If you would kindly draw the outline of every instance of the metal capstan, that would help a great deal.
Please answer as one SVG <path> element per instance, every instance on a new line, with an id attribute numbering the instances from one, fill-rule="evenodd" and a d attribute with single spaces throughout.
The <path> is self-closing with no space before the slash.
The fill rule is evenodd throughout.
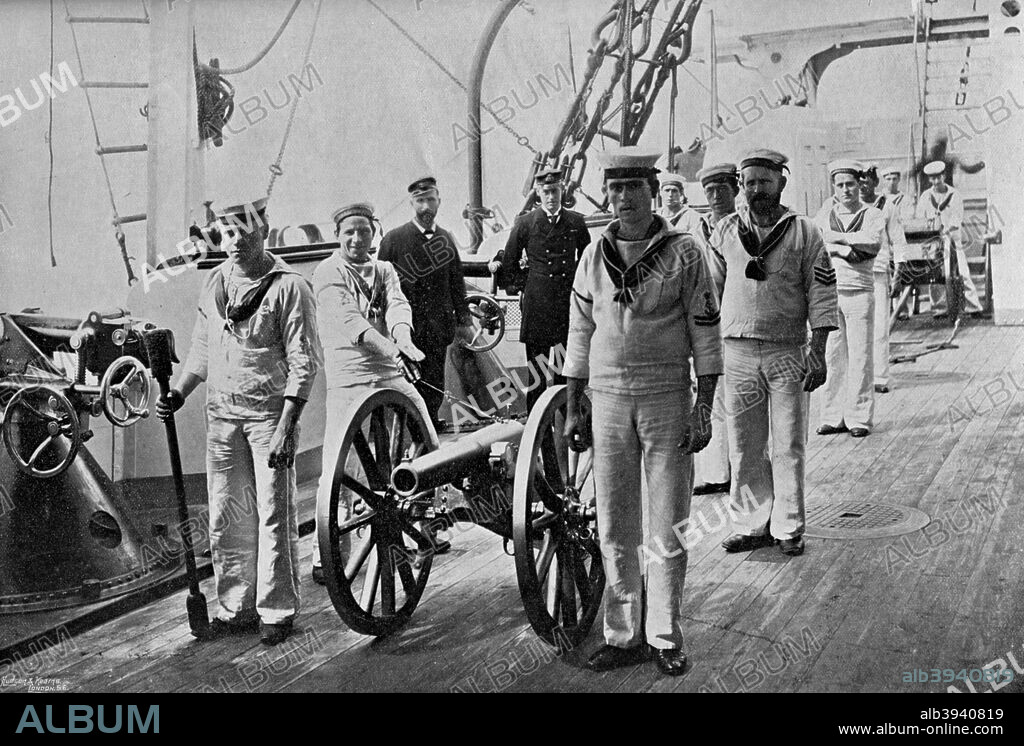
<path id="1" fill-rule="evenodd" d="M 132 321 L 124 311 L 107 314 L 91 312 L 84 321 L 47 317 L 35 312 L 0 316 L 0 418 L 4 448 L 0 450 L 0 614 L 20 613 L 82 605 L 129 593 L 151 585 L 179 567 L 178 548 L 159 535 L 146 542 L 122 495 L 84 445 L 93 437 L 88 420 L 103 414 L 116 427 L 128 427 L 147 416 L 151 385 L 144 363 L 143 326 Z M 101 381 L 97 386 L 85 383 L 90 372 Z M 65 371 L 65 364 L 75 367 L 74 375 Z"/>

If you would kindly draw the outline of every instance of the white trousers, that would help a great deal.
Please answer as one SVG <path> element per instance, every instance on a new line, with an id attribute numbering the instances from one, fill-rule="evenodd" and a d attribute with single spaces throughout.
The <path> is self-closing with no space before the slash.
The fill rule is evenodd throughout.
<path id="1" fill-rule="evenodd" d="M 889 361 L 890 355 L 890 341 L 889 326 L 891 279 L 888 272 L 874 272 L 874 348 L 873 353 L 874 385 L 888 387 L 890 383 Z"/>
<path id="2" fill-rule="evenodd" d="M 807 429 L 808 396 L 803 390 L 806 367 L 804 345 L 726 337 L 724 341 L 725 365 L 725 399 L 732 478 L 730 497 L 730 517 L 736 533 L 751 536 L 771 535 L 778 539 L 791 539 L 803 534 L 805 522 L 804 498 L 805 448 Z"/>
<path id="3" fill-rule="evenodd" d="M 956 251 L 959 271 L 964 283 L 965 311 L 969 313 L 978 313 L 982 312 L 979 296 L 970 273 L 967 257 L 964 249 L 957 247 Z M 947 313 L 946 290 L 944 285 L 932 284 L 929 288 L 931 303 L 931 311 L 934 315 Z M 950 258 L 947 253 L 944 258 L 945 273 L 947 278 L 950 270 Z"/>
<path id="4" fill-rule="evenodd" d="M 725 409 L 725 387 L 724 380 L 719 380 L 715 394 L 712 413 L 712 437 L 707 447 L 694 456 L 695 484 L 711 483 L 722 484 L 730 481 L 728 426 Z"/>
<path id="5" fill-rule="evenodd" d="M 328 388 L 326 396 L 326 421 L 322 457 L 322 468 L 318 484 L 317 505 L 329 499 L 335 468 L 348 420 L 349 409 L 354 402 L 370 391 L 383 388 L 395 389 L 410 399 L 425 421 L 431 443 L 436 449 L 438 440 L 427 406 L 416 388 L 402 377 L 348 387 Z M 343 521 L 349 518 L 354 495 L 348 490 L 344 490 L 345 499 L 339 503 L 339 520 Z M 358 460 L 352 452 L 346 467 L 347 472 L 354 478 L 365 483 L 365 478 Z M 315 531 L 314 535 L 312 564 L 320 566 L 321 558 L 318 535 Z M 349 546 L 343 546 L 343 555 L 347 557 Z M 346 536 L 341 540 L 348 541 L 350 537 Z"/>
<path id="6" fill-rule="evenodd" d="M 875 296 L 871 290 L 842 290 L 838 291 L 838 329 L 829 336 L 826 352 L 828 375 L 823 391 L 821 424 L 836 427 L 871 429 L 874 409 L 874 314 Z"/>
<path id="7" fill-rule="evenodd" d="M 606 578 L 604 624 L 605 643 L 619 647 L 631 647 L 640 643 L 645 635 L 648 643 L 657 648 L 681 648 L 683 643 L 682 616 L 683 589 L 688 554 L 672 527 L 677 525 L 684 532 L 689 514 L 692 486 L 692 458 L 680 451 L 684 420 L 689 419 L 692 405 L 689 391 L 634 396 L 593 391 L 594 475 L 599 534 Z M 641 476 L 647 488 L 641 488 Z"/>
<path id="8" fill-rule="evenodd" d="M 299 610 L 298 527 L 294 498 L 296 486 L 295 469 L 271 469 L 268 465 L 270 443 L 278 420 L 231 420 L 208 417 L 207 471 L 210 517 L 210 541 L 219 608 L 216 616 L 225 621 L 248 621 L 256 615 L 266 624 L 279 624 L 292 620 Z"/>

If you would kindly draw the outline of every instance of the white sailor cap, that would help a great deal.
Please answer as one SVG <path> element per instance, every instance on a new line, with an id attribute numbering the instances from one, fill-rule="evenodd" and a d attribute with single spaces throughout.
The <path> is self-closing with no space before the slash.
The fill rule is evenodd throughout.
<path id="1" fill-rule="evenodd" d="M 696 176 L 703 186 L 713 182 L 725 182 L 737 184 L 738 174 L 736 165 L 732 163 L 722 163 L 703 168 L 697 172 Z"/>
<path id="2" fill-rule="evenodd" d="M 675 186 L 681 191 L 684 189 L 684 180 L 676 174 L 669 174 L 659 179 L 661 188 L 668 186 Z"/>
<path id="3" fill-rule="evenodd" d="M 768 168 L 782 173 L 783 169 L 789 170 L 787 165 L 789 160 L 787 156 L 775 150 L 764 148 L 758 148 L 747 152 L 741 160 L 739 166 L 741 170 L 749 167 L 756 166 Z"/>
<path id="4" fill-rule="evenodd" d="M 656 176 L 660 171 L 654 164 L 660 159 L 662 154 L 657 151 L 650 151 L 634 146 L 628 146 L 603 152 L 600 158 L 604 171 L 604 180 L 615 179 L 649 178 Z"/>
<path id="5" fill-rule="evenodd" d="M 923 170 L 926 175 L 931 176 L 940 175 L 944 173 L 946 166 L 943 161 L 936 160 L 928 163 L 924 166 Z"/>
<path id="6" fill-rule="evenodd" d="M 901 176 L 901 172 L 899 168 L 895 166 L 889 166 L 879 171 L 879 176 L 882 178 L 891 175 Z"/>
<path id="7" fill-rule="evenodd" d="M 830 179 L 836 175 L 842 173 L 847 173 L 852 175 L 856 178 L 860 178 L 864 170 L 864 165 L 856 160 L 850 159 L 838 159 L 829 163 L 828 167 Z"/>

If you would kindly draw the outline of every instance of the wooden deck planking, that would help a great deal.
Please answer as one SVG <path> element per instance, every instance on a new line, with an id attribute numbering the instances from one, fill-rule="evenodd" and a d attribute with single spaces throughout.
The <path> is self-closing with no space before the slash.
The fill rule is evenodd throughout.
<path id="1" fill-rule="evenodd" d="M 808 448 L 808 499 L 864 499 L 918 506 L 936 519 L 948 508 L 994 492 L 1003 500 L 971 528 L 889 574 L 884 551 L 893 540 L 809 540 L 806 556 L 786 560 L 770 549 L 747 555 L 727 555 L 717 546 L 728 530 L 713 511 L 722 496 L 694 500 L 694 514 L 706 511 L 711 528 L 691 550 L 686 589 L 686 631 L 692 666 L 684 678 L 663 679 L 651 664 L 600 675 L 581 670 L 582 660 L 600 641 L 600 618 L 581 648 L 560 656 L 539 641 L 524 621 L 512 560 L 500 553 L 500 540 L 479 528 L 454 537 L 454 554 L 437 559 L 424 599 L 408 627 L 386 640 L 371 641 L 344 628 L 324 591 L 305 578 L 310 539 L 303 539 L 303 594 L 307 603 L 295 637 L 271 651 L 250 637 L 197 644 L 187 632 L 183 592 L 75 638 L 78 650 L 39 675 L 64 677 L 80 690 L 156 691 L 205 689 L 240 691 L 482 690 L 525 691 L 702 691 L 713 690 L 930 691 L 901 681 L 901 670 L 953 664 L 978 667 L 1012 650 L 1024 662 L 1021 636 L 1024 553 L 1019 548 L 1024 509 L 1016 500 L 1024 489 L 1024 393 L 1009 385 L 1014 400 L 950 427 L 948 407 L 1011 371 L 1023 385 L 1021 329 L 971 326 L 960 333 L 961 348 L 932 354 L 911 366 L 894 366 L 894 393 L 876 398 L 879 427 L 866 440 L 816 436 L 812 419 Z M 783 664 L 776 651 L 786 645 L 791 654 L 777 674 L 765 669 Z M 815 643 L 792 651 L 806 631 Z M 942 329 L 914 333 L 931 339 Z M 921 531 L 907 537 L 920 547 Z M 212 599 L 212 581 L 203 590 Z"/>

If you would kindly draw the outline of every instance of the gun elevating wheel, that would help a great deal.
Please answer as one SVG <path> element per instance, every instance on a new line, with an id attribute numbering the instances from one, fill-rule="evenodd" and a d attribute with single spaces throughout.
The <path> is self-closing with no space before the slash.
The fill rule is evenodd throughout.
<path id="1" fill-rule="evenodd" d="M 2 433 L 4 444 L 12 460 L 20 471 L 37 479 L 50 479 L 63 474 L 73 462 L 81 445 L 81 434 L 77 412 L 66 396 L 55 389 L 44 385 L 32 385 L 21 388 L 10 398 L 3 412 Z"/>
<path id="2" fill-rule="evenodd" d="M 120 427 L 129 427 L 150 414 L 146 407 L 150 399 L 151 387 L 151 379 L 146 369 L 140 360 L 130 356 L 124 356 L 116 360 L 108 367 L 101 380 L 100 387 L 100 399 L 104 414 L 113 425 Z"/>
<path id="3" fill-rule="evenodd" d="M 486 293 L 477 293 L 466 296 L 470 313 L 473 318 L 474 337 L 470 340 L 461 340 L 460 343 L 464 349 L 473 352 L 485 352 L 493 349 L 499 344 L 505 333 L 505 322 L 504 313 L 496 299 Z"/>
<path id="4" fill-rule="evenodd" d="M 337 613 L 350 628 L 364 635 L 385 636 L 409 620 L 421 597 L 429 575 L 434 549 L 427 525 L 428 511 L 433 509 L 433 491 L 410 498 L 400 498 L 390 486 L 392 469 L 403 460 L 434 450 L 427 425 L 414 404 L 403 394 L 388 388 L 367 393 L 349 408 L 333 473 L 330 495 L 317 503 L 317 533 L 327 588 Z"/>
<path id="5" fill-rule="evenodd" d="M 550 644 L 576 646 L 588 633 L 598 613 L 605 581 L 597 533 L 592 474 L 592 449 L 581 456 L 570 451 L 563 433 L 566 409 L 566 391 L 564 385 L 548 389 L 534 406 L 521 441 L 514 482 L 513 513 L 513 534 L 517 577 L 525 611 L 533 629 Z"/>

